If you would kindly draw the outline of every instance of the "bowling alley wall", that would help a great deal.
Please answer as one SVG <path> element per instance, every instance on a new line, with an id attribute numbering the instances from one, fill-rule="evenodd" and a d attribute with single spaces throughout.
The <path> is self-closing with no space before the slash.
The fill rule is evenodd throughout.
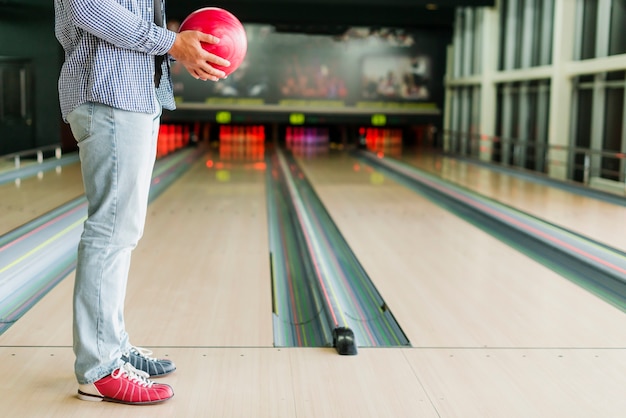
<path id="1" fill-rule="evenodd" d="M 208 133 L 207 123 L 216 131 L 221 124 L 262 126 L 281 125 L 281 138 L 287 137 L 285 125 L 301 126 L 322 125 L 329 127 L 331 139 L 339 135 L 332 130 L 344 124 L 354 124 L 357 129 L 375 124 L 384 127 L 440 125 L 444 98 L 443 80 L 446 62 L 446 49 L 452 39 L 449 31 L 415 31 L 385 28 L 352 28 L 338 36 L 282 32 L 269 25 L 247 24 L 248 50 L 244 64 L 224 81 L 204 82 L 194 79 L 177 63 L 172 64 L 174 88 L 178 109 L 172 112 L 164 111 L 162 120 L 167 130 L 162 136 L 173 139 L 161 151 L 161 155 L 167 155 L 190 140 L 218 136 L 219 132 Z M 76 144 L 67 125 L 62 121 L 58 102 L 57 81 L 64 54 L 55 38 L 52 7 L 38 8 L 3 8 L 0 14 L 0 80 L 5 105 L 0 116 L 0 155 L 61 144 L 64 152 L 75 151 Z M 378 134 L 358 133 L 358 137 L 379 138 Z M 271 140 L 276 129 L 267 130 L 267 138 Z M 184 129 L 189 129 L 190 137 L 186 135 Z M 301 135 L 295 129 L 293 135 Z"/>
<path id="2" fill-rule="evenodd" d="M 52 10 L 46 10 L 33 6 L 25 9 L 9 8 L 0 10 L 0 156 L 22 150 L 43 147 L 60 143 L 61 121 L 57 88 L 57 83 L 62 54 L 54 33 L 53 15 Z"/>
<path id="3" fill-rule="evenodd" d="M 352 28 L 339 36 L 290 33 L 277 32 L 271 25 L 245 25 L 248 38 L 248 53 L 242 66 L 226 79 L 218 82 L 201 82 L 191 77 L 179 63 L 172 66 L 175 95 L 179 110 L 167 117 L 176 118 L 176 112 L 183 116 L 185 110 L 243 110 L 247 112 L 274 113 L 313 112 L 337 115 L 372 114 L 439 115 L 443 106 L 443 83 L 446 45 L 450 42 L 448 33 L 410 31 L 380 28 Z"/>

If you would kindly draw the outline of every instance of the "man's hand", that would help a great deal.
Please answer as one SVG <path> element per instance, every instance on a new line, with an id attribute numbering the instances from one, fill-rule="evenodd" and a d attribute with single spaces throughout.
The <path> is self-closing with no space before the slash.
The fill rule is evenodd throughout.
<path id="1" fill-rule="evenodd" d="M 175 59 L 182 64 L 193 77 L 204 81 L 208 80 L 217 81 L 222 78 L 225 78 L 225 73 L 211 66 L 213 64 L 224 66 L 231 65 L 228 61 L 203 49 L 200 42 L 215 44 L 219 42 L 218 38 L 212 35 L 203 33 L 199 31 L 184 31 L 177 34 L 176 39 L 172 47 L 168 53 Z"/>

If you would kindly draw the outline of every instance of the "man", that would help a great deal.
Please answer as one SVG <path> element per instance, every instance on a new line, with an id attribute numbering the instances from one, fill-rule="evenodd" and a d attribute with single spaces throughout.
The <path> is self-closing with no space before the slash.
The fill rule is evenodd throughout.
<path id="1" fill-rule="evenodd" d="M 176 370 L 173 362 L 149 357 L 150 353 L 131 345 L 125 329 L 123 310 L 131 254 L 142 234 L 146 215 L 149 188 L 156 152 L 156 144 L 161 108 L 175 109 L 168 61 L 158 57 L 170 56 L 182 64 L 195 79 L 216 81 L 226 76 L 210 64 L 229 66 L 227 61 L 205 51 L 200 44 L 220 42 L 214 36 L 194 31 L 175 33 L 163 27 L 163 0 L 55 0 L 55 34 L 66 53 L 59 79 L 59 93 L 62 116 L 69 125 L 78 144 L 85 192 L 88 202 L 88 215 L 79 246 L 74 293 L 73 322 L 75 362 L 75 373 L 79 384 L 78 397 L 85 400 L 141 404 L 162 402 L 174 396 L 170 385 L 156 383 L 148 378 L 161 376 Z"/>

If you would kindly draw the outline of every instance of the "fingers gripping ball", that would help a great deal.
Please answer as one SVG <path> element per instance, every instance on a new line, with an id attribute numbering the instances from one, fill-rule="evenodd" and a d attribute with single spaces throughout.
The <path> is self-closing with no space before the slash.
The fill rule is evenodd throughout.
<path id="1" fill-rule="evenodd" d="M 231 65 L 227 67 L 212 64 L 212 66 L 223 71 L 228 75 L 235 71 L 241 64 L 246 56 L 247 48 L 247 39 L 245 30 L 241 22 L 231 13 L 223 9 L 215 7 L 207 7 L 192 12 L 181 24 L 180 31 L 190 30 L 194 30 L 213 35 L 220 39 L 219 43 L 215 44 L 203 43 L 203 48 L 207 51 L 229 61 Z"/>

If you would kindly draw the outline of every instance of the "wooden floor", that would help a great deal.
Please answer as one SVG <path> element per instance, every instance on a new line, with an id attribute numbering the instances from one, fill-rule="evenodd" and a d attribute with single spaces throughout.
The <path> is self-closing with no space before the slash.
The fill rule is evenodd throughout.
<path id="1" fill-rule="evenodd" d="M 66 278 L 0 338 L 0 411 L 7 417 L 226 417 L 623 417 L 626 410 L 626 314 L 413 192 L 385 178 L 343 153 L 299 160 L 323 202 L 412 343 L 410 348 L 360 348 L 358 356 L 340 356 L 331 348 L 273 348 L 264 172 L 245 164 L 231 163 L 219 171 L 207 168 L 204 158 L 150 205 L 145 234 L 134 255 L 127 296 L 126 321 L 133 343 L 175 360 L 179 370 L 162 380 L 173 385 L 176 396 L 166 403 L 148 408 L 77 401 L 71 345 L 71 295 L 73 276 Z M 480 188 L 481 192 L 549 220 L 553 218 L 621 249 L 626 246 L 615 225 L 623 225 L 625 208 L 600 207 L 597 202 L 516 180 L 433 156 L 419 156 L 414 163 L 431 167 L 444 177 Z M 52 209 L 49 196 L 23 180 L 17 197 L 42 212 Z M 80 174 L 65 168 L 59 175 L 63 181 L 80 188 Z M 12 185 L 2 189 L 3 217 L 13 217 L 3 198 Z M 61 180 L 47 174 L 40 182 Z"/>

